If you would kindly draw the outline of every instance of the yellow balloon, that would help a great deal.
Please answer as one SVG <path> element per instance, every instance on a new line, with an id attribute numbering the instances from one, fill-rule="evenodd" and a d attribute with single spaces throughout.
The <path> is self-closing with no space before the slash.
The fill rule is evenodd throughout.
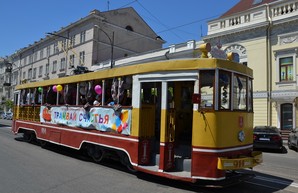
<path id="1" fill-rule="evenodd" d="M 62 89 L 63 89 L 61 85 L 57 85 L 57 87 L 56 87 L 58 92 L 62 91 Z"/>

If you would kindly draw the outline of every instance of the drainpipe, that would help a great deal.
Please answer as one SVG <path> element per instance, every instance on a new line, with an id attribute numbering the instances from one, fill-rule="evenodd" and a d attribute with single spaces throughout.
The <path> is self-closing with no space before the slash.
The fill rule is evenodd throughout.
<path id="1" fill-rule="evenodd" d="M 270 16 L 270 11 L 269 6 L 267 3 L 266 5 L 267 21 L 269 22 L 266 31 L 266 52 L 267 68 L 266 66 L 267 74 L 267 125 L 271 126 L 272 124 L 272 104 L 271 106 L 272 100 L 272 64 L 271 66 L 272 61 L 271 44 L 271 35 L 272 23 L 272 19 Z"/>

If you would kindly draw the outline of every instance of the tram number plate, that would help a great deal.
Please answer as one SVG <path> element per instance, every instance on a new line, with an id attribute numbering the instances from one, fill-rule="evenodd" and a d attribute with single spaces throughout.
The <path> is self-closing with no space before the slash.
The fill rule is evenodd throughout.
<path id="1" fill-rule="evenodd" d="M 234 167 L 237 168 L 243 168 L 245 164 L 245 160 L 235 160 L 233 163 Z"/>
<path id="2" fill-rule="evenodd" d="M 259 138 L 260 141 L 270 141 L 270 139 L 268 138 Z"/>

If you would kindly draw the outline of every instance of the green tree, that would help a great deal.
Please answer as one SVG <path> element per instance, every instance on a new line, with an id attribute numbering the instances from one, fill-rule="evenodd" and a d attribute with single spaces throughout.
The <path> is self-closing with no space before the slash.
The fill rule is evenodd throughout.
<path id="1" fill-rule="evenodd" d="M 5 105 L 8 109 L 12 109 L 13 111 L 13 105 L 14 105 L 12 100 L 9 99 L 5 101 Z"/>

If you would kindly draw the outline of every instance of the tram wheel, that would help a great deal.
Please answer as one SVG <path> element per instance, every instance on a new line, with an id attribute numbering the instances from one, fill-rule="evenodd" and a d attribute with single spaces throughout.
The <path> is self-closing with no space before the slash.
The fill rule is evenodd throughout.
<path id="1" fill-rule="evenodd" d="M 34 140 L 35 136 L 33 132 L 29 131 L 25 131 L 23 134 L 23 140 L 30 143 L 31 142 Z"/>
<path id="2" fill-rule="evenodd" d="M 97 146 L 92 146 L 90 147 L 89 148 L 88 153 L 96 163 L 100 163 L 104 157 L 104 151 L 101 147 Z"/>

